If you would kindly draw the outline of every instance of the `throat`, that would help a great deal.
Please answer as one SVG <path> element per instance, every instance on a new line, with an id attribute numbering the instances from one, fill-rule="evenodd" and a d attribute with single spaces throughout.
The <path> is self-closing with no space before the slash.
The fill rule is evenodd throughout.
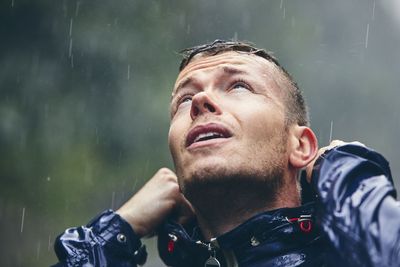
<path id="1" fill-rule="evenodd" d="M 206 185 L 197 185 L 195 191 L 186 192 L 185 196 L 187 197 L 194 207 L 200 228 L 204 236 L 207 240 L 225 233 L 235 228 L 247 220 L 259 213 L 281 207 L 276 194 L 267 186 L 247 182 L 245 183 L 223 183 L 221 186 L 215 183 Z"/>

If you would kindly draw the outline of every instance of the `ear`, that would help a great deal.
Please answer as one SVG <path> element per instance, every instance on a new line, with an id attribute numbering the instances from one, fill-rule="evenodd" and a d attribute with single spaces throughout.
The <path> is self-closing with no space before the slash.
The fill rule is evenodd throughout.
<path id="1" fill-rule="evenodd" d="M 318 144 L 316 136 L 310 128 L 305 126 L 300 126 L 296 125 L 290 129 L 290 147 L 289 164 L 293 167 L 299 169 L 306 167 L 316 156 L 318 151 Z"/>

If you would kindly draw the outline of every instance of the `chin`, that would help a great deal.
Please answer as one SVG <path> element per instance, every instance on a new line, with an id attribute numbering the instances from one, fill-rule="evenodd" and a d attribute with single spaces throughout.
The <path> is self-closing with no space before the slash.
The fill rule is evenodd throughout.
<path id="1" fill-rule="evenodd" d="M 187 185 L 188 184 L 205 183 L 210 183 L 215 182 L 218 180 L 224 180 L 223 176 L 224 177 L 229 176 L 231 171 L 233 170 L 232 163 L 224 158 L 214 157 L 206 157 L 198 160 L 190 164 L 182 164 L 183 168 L 177 168 L 177 173 L 179 184 L 183 193 Z"/>
<path id="2" fill-rule="evenodd" d="M 227 199 L 240 199 L 250 196 L 261 196 L 266 202 L 272 202 L 282 186 L 283 178 L 283 168 L 271 168 L 269 171 L 251 168 L 243 168 L 243 166 L 230 164 L 216 164 L 215 162 L 196 166 L 199 167 L 189 172 L 185 173 L 185 176 L 179 177 L 179 182 L 182 192 L 185 196 L 193 205 L 206 201 L 210 201 L 211 205 L 217 201 L 222 201 L 221 197 Z"/>

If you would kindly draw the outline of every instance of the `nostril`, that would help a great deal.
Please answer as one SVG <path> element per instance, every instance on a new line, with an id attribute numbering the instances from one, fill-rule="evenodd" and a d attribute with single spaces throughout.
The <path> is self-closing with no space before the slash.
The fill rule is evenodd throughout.
<path id="1" fill-rule="evenodd" d="M 192 115 L 194 116 L 198 116 L 199 110 L 200 109 L 196 106 L 193 106 L 192 109 Z"/>
<path id="2" fill-rule="evenodd" d="M 211 105 L 208 103 L 204 103 L 204 107 L 211 112 L 215 112 L 216 111 L 215 107 Z"/>

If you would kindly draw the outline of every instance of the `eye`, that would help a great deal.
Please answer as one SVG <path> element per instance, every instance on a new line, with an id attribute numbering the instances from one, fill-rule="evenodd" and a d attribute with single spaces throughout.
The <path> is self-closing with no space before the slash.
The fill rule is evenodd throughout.
<path id="1" fill-rule="evenodd" d="M 231 90 L 244 90 L 248 91 L 251 90 L 250 86 L 245 82 L 241 80 L 238 80 L 234 82 L 233 83 L 230 89 Z"/>
<path id="2" fill-rule="evenodd" d="M 182 106 L 184 106 L 191 103 L 192 99 L 193 96 L 191 95 L 184 95 L 178 99 L 177 104 L 177 108 L 178 108 Z"/>

